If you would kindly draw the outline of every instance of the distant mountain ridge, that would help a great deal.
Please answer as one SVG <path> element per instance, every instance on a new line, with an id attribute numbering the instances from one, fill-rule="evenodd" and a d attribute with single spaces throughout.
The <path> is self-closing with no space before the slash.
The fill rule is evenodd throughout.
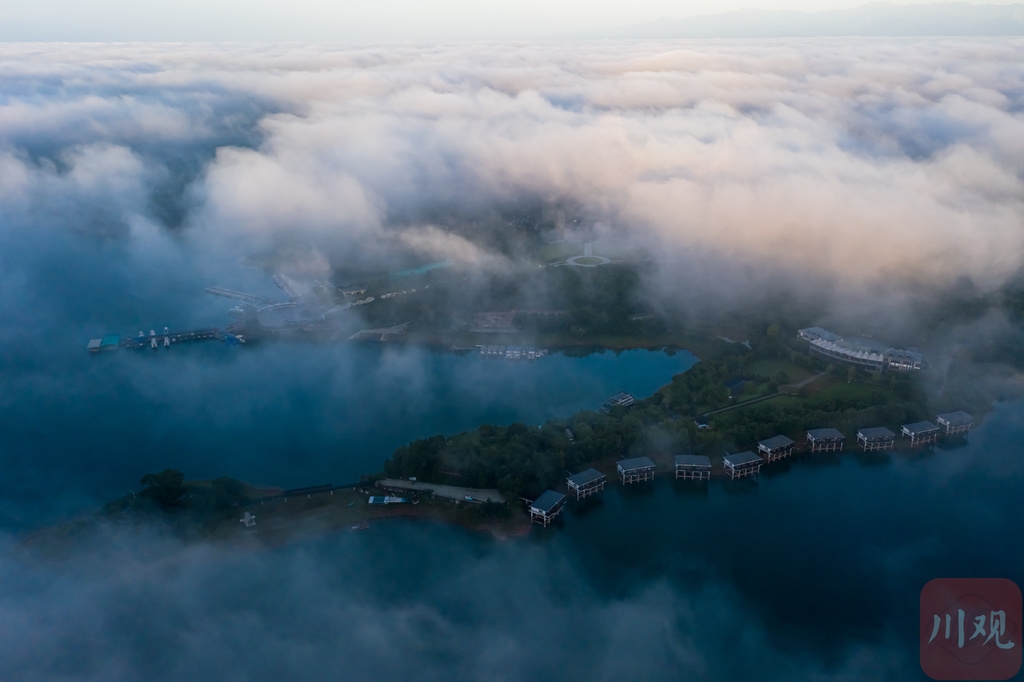
<path id="1" fill-rule="evenodd" d="M 856 8 L 815 12 L 741 10 L 715 15 L 700 16 L 679 20 L 665 20 L 599 30 L 576 36 L 583 38 L 746 38 L 813 37 L 1018 36 L 1024 35 L 1024 4 L 1002 5 L 975 5 L 964 3 L 944 3 L 913 5 L 900 5 L 888 3 L 870 3 Z"/>

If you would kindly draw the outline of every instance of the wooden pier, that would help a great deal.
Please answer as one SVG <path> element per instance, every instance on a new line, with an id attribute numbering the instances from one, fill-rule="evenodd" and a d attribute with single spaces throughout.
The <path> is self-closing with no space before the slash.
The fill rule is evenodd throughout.
<path id="1" fill-rule="evenodd" d="M 711 459 L 705 456 L 693 455 L 675 455 L 675 478 L 685 480 L 710 480 L 711 476 Z"/>
<path id="2" fill-rule="evenodd" d="M 758 447 L 758 451 L 766 462 L 771 463 L 785 458 L 791 455 L 795 444 L 793 440 L 783 435 L 778 435 L 773 437 L 759 442 Z"/>
<path id="3" fill-rule="evenodd" d="M 653 461 L 647 457 L 639 457 L 620 461 L 617 465 L 617 470 L 620 480 L 624 484 L 629 484 L 647 481 L 653 481 L 655 465 Z"/>
<path id="4" fill-rule="evenodd" d="M 822 428 L 808 431 L 806 437 L 808 448 L 811 453 L 819 452 L 842 451 L 845 439 L 842 433 L 836 429 L 832 428 Z"/>
<path id="5" fill-rule="evenodd" d="M 122 342 L 125 348 L 131 350 L 147 348 L 156 349 L 160 347 L 167 347 L 185 342 L 204 340 L 218 340 L 223 337 L 217 328 L 208 328 L 191 330 L 179 332 L 171 332 L 165 326 L 163 334 L 151 329 L 148 335 L 140 331 L 137 337 L 126 339 Z"/>
<path id="6" fill-rule="evenodd" d="M 577 501 L 598 493 L 603 492 L 605 486 L 606 476 L 594 468 L 591 468 L 571 476 L 566 479 L 569 493 L 574 494 Z"/>
<path id="7" fill-rule="evenodd" d="M 730 479 L 735 479 L 758 474 L 764 461 L 757 455 L 751 451 L 745 451 L 740 453 L 730 454 L 726 454 L 723 460 L 725 470 Z"/>
<path id="8" fill-rule="evenodd" d="M 858 444 L 860 444 L 863 451 L 875 451 L 888 450 L 893 448 L 895 444 L 896 434 L 885 427 L 872 427 L 858 430 L 857 435 Z"/>

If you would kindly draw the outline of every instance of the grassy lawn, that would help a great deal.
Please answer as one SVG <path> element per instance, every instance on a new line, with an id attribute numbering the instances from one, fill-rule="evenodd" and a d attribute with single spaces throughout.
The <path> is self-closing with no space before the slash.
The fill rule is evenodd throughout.
<path id="1" fill-rule="evenodd" d="M 768 359 L 756 361 L 745 367 L 745 372 L 755 374 L 772 377 L 781 372 L 785 372 L 789 377 L 789 383 L 798 383 L 811 377 L 815 374 L 813 371 L 800 367 L 785 360 L 779 359 Z"/>
<path id="2" fill-rule="evenodd" d="M 579 244 L 564 242 L 542 245 L 538 250 L 537 256 L 539 261 L 543 263 L 548 263 L 561 261 L 573 256 L 579 256 L 583 255 L 583 245 Z"/>
<path id="3" fill-rule="evenodd" d="M 879 388 L 870 382 L 849 382 L 840 378 L 829 378 L 821 380 L 823 384 L 828 380 L 828 384 L 814 394 L 814 398 L 822 400 L 835 399 L 845 402 L 853 402 L 859 399 L 867 399 Z"/>
<path id="4" fill-rule="evenodd" d="M 623 261 L 631 262 L 640 261 L 648 255 L 644 249 L 638 246 L 631 245 L 599 242 L 594 242 L 592 249 L 593 255 Z"/>

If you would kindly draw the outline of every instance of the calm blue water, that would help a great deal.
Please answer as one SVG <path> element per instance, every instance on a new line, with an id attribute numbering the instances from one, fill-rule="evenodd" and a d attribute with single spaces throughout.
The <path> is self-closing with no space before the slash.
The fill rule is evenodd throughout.
<path id="1" fill-rule="evenodd" d="M 192 675 L 198 661 L 208 679 L 549 679 L 556 670 L 560 679 L 922 680 L 917 661 L 918 594 L 931 577 L 1000 576 L 1024 582 L 1021 493 L 1024 488 L 1024 402 L 999 404 L 961 448 L 865 458 L 854 453 L 801 459 L 768 469 L 759 479 L 683 486 L 668 480 L 628 491 L 613 483 L 602 499 L 569 507 L 562 524 L 505 542 L 430 522 L 383 522 L 364 533 L 339 533 L 269 551 L 243 551 L 227 545 L 181 547 L 157 534 L 113 535 L 61 562 L 40 562 L 0 550 L 0 654 L 13 678 L 178 679 Z M 691 355 L 631 351 L 517 364 L 396 347 L 271 344 L 248 349 L 211 345 L 132 355 L 41 354 L 3 378 L 7 399 L 0 426 L 5 528 L 27 529 L 136 486 L 140 473 L 173 465 L 196 477 L 222 475 L 287 485 L 342 481 L 377 468 L 394 447 L 414 437 L 518 420 L 528 423 L 597 405 L 615 389 L 646 395 L 694 363 Z"/>
<path id="2" fill-rule="evenodd" d="M 361 474 L 377 472 L 395 448 L 415 438 L 476 428 L 481 423 L 539 422 L 587 408 L 596 409 L 606 397 L 621 389 L 646 397 L 696 360 L 686 351 L 670 355 L 642 350 L 594 354 L 580 358 L 554 354 L 531 363 L 514 363 L 399 346 L 272 343 L 239 347 L 210 343 L 149 351 L 91 356 L 80 347 L 61 347 L 2 380 L 7 405 L 0 413 L 0 462 L 7 474 L 0 481 L 6 526 L 29 526 L 36 517 L 62 513 L 127 493 L 144 473 L 173 466 L 194 479 L 227 475 L 253 482 L 287 487 L 356 481 Z"/>

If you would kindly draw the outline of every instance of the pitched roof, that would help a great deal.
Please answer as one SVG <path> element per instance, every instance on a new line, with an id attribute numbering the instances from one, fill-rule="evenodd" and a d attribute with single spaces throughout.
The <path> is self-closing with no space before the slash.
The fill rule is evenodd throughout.
<path id="1" fill-rule="evenodd" d="M 927 421 L 922 421 L 902 426 L 904 430 L 912 434 L 916 434 L 927 433 L 933 431 L 938 430 L 939 426 Z"/>
<path id="2" fill-rule="evenodd" d="M 590 468 L 588 469 L 568 477 L 567 481 L 570 482 L 576 486 L 582 486 L 604 478 L 606 476 L 594 468 Z"/>
<path id="3" fill-rule="evenodd" d="M 623 460 L 618 463 L 618 468 L 625 471 L 648 468 L 654 468 L 654 462 L 649 458 L 645 456 L 644 457 L 640 457 Z"/>
<path id="4" fill-rule="evenodd" d="M 809 437 L 815 440 L 845 439 L 843 435 L 839 430 L 832 428 L 823 428 L 810 430 L 807 433 Z"/>
<path id="5" fill-rule="evenodd" d="M 895 433 L 885 427 L 874 427 L 870 428 L 858 429 L 858 436 L 862 436 L 868 440 L 883 439 L 888 439 L 895 438 Z"/>
<path id="6" fill-rule="evenodd" d="M 540 512 L 547 513 L 560 503 L 565 499 L 565 495 L 551 490 L 547 490 L 535 500 L 531 504 L 531 508 L 539 510 Z"/>
<path id="7" fill-rule="evenodd" d="M 938 421 L 947 423 L 953 425 L 958 425 L 972 423 L 974 419 L 973 416 L 963 411 L 955 411 L 953 412 L 941 414 L 936 417 Z"/>
<path id="8" fill-rule="evenodd" d="M 778 435 L 759 442 L 759 446 L 763 446 L 770 450 L 774 450 L 792 445 L 794 441 L 783 435 Z"/>
<path id="9" fill-rule="evenodd" d="M 678 466 L 684 465 L 695 466 L 700 466 L 710 468 L 711 464 L 710 458 L 706 456 L 696 455 L 675 455 L 675 465 Z"/>
<path id="10" fill-rule="evenodd" d="M 739 453 L 729 454 L 724 457 L 724 460 L 733 466 L 737 466 L 761 461 L 761 458 L 751 451 L 745 451 Z"/>

